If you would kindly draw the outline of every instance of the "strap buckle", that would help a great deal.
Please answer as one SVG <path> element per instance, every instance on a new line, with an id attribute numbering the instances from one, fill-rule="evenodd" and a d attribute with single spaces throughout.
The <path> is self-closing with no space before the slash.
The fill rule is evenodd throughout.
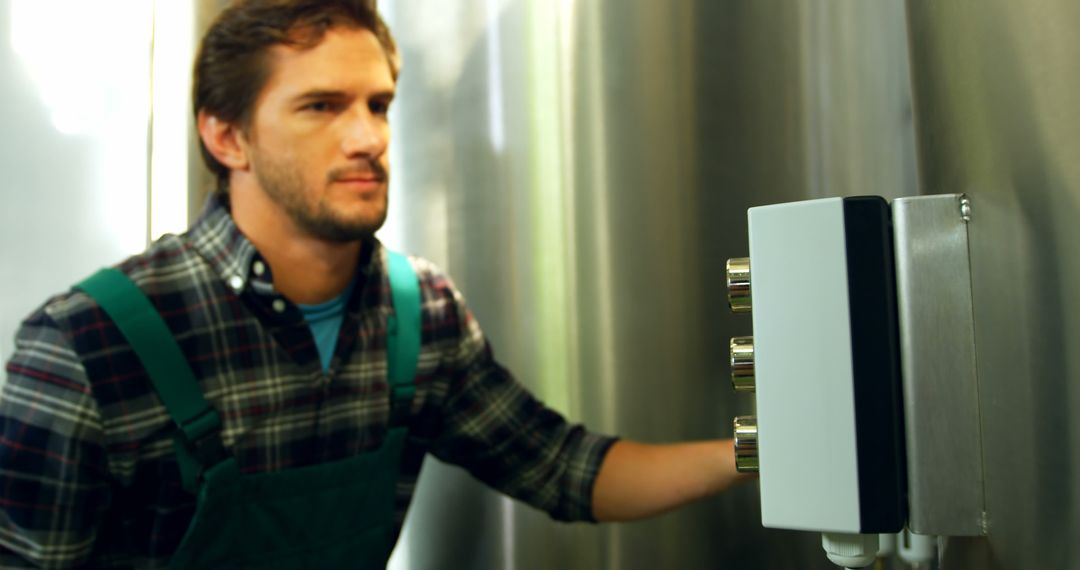
<path id="1" fill-rule="evenodd" d="M 228 454 L 221 439 L 219 431 L 212 431 L 204 434 L 193 440 L 187 440 L 187 446 L 193 456 L 203 468 L 204 471 L 216 465 L 228 457 Z"/>
<path id="2" fill-rule="evenodd" d="M 181 474 L 183 487 L 189 491 L 195 492 L 207 473 L 230 458 L 230 454 L 224 446 L 221 437 L 221 423 L 218 413 L 209 406 L 194 417 L 181 424 L 174 438 L 174 445 Z"/>

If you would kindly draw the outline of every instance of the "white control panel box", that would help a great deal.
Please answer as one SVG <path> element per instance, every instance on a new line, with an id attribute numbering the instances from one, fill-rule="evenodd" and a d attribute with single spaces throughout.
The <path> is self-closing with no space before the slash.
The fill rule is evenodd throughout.
<path id="1" fill-rule="evenodd" d="M 763 523 L 764 527 L 848 533 L 892 533 L 902 530 L 906 518 L 904 432 L 891 216 L 889 204 L 879 196 L 824 199 L 751 208 L 749 212 L 750 265 L 753 276 L 753 334 L 757 411 L 757 442 Z"/>

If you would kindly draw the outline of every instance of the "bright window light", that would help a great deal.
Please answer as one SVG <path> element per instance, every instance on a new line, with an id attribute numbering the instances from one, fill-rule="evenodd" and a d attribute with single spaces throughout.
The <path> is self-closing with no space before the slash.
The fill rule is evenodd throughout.
<path id="1" fill-rule="evenodd" d="M 182 233 L 188 226 L 188 131 L 193 120 L 190 113 L 191 69 L 193 54 L 194 8 L 190 2 L 174 0 L 154 0 L 154 35 L 153 48 L 151 178 L 149 236 L 153 241 L 165 233 Z"/>
<path id="2" fill-rule="evenodd" d="M 86 139 L 86 148 L 93 149 L 93 169 L 100 170 L 103 192 L 87 215 L 99 219 L 113 245 L 123 251 L 137 252 L 145 246 L 147 225 L 146 198 L 150 52 L 152 4 L 144 0 L 11 0 L 11 45 L 49 112 L 52 125 L 62 135 Z"/>

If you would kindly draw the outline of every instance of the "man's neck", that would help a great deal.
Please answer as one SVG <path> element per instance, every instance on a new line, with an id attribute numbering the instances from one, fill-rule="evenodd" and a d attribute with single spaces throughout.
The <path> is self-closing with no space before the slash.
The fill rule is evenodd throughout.
<path id="1" fill-rule="evenodd" d="M 271 268 L 275 289 L 291 301 L 302 304 L 315 304 L 327 301 L 341 294 L 351 281 L 356 271 L 363 243 L 359 241 L 351 242 L 334 242 L 314 237 L 297 227 L 294 221 L 261 192 L 232 192 L 230 199 L 233 219 L 240 230 L 253 244 Z"/>

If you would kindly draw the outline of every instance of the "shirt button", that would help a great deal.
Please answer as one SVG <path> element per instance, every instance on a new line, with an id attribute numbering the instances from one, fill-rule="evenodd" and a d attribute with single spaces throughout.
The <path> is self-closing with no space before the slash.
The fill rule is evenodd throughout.
<path id="1" fill-rule="evenodd" d="M 286 304 L 284 300 L 279 298 L 280 299 L 275 299 L 272 303 L 272 307 L 275 312 L 279 313 L 283 313 L 286 309 Z"/>
<path id="2" fill-rule="evenodd" d="M 256 261 L 253 263 L 252 270 L 256 276 L 261 276 L 265 273 L 266 265 L 261 261 Z"/>
<path id="3" fill-rule="evenodd" d="M 239 293 L 243 290 L 244 286 L 244 282 L 243 278 L 237 275 L 235 275 L 228 278 L 228 284 L 235 292 Z"/>

